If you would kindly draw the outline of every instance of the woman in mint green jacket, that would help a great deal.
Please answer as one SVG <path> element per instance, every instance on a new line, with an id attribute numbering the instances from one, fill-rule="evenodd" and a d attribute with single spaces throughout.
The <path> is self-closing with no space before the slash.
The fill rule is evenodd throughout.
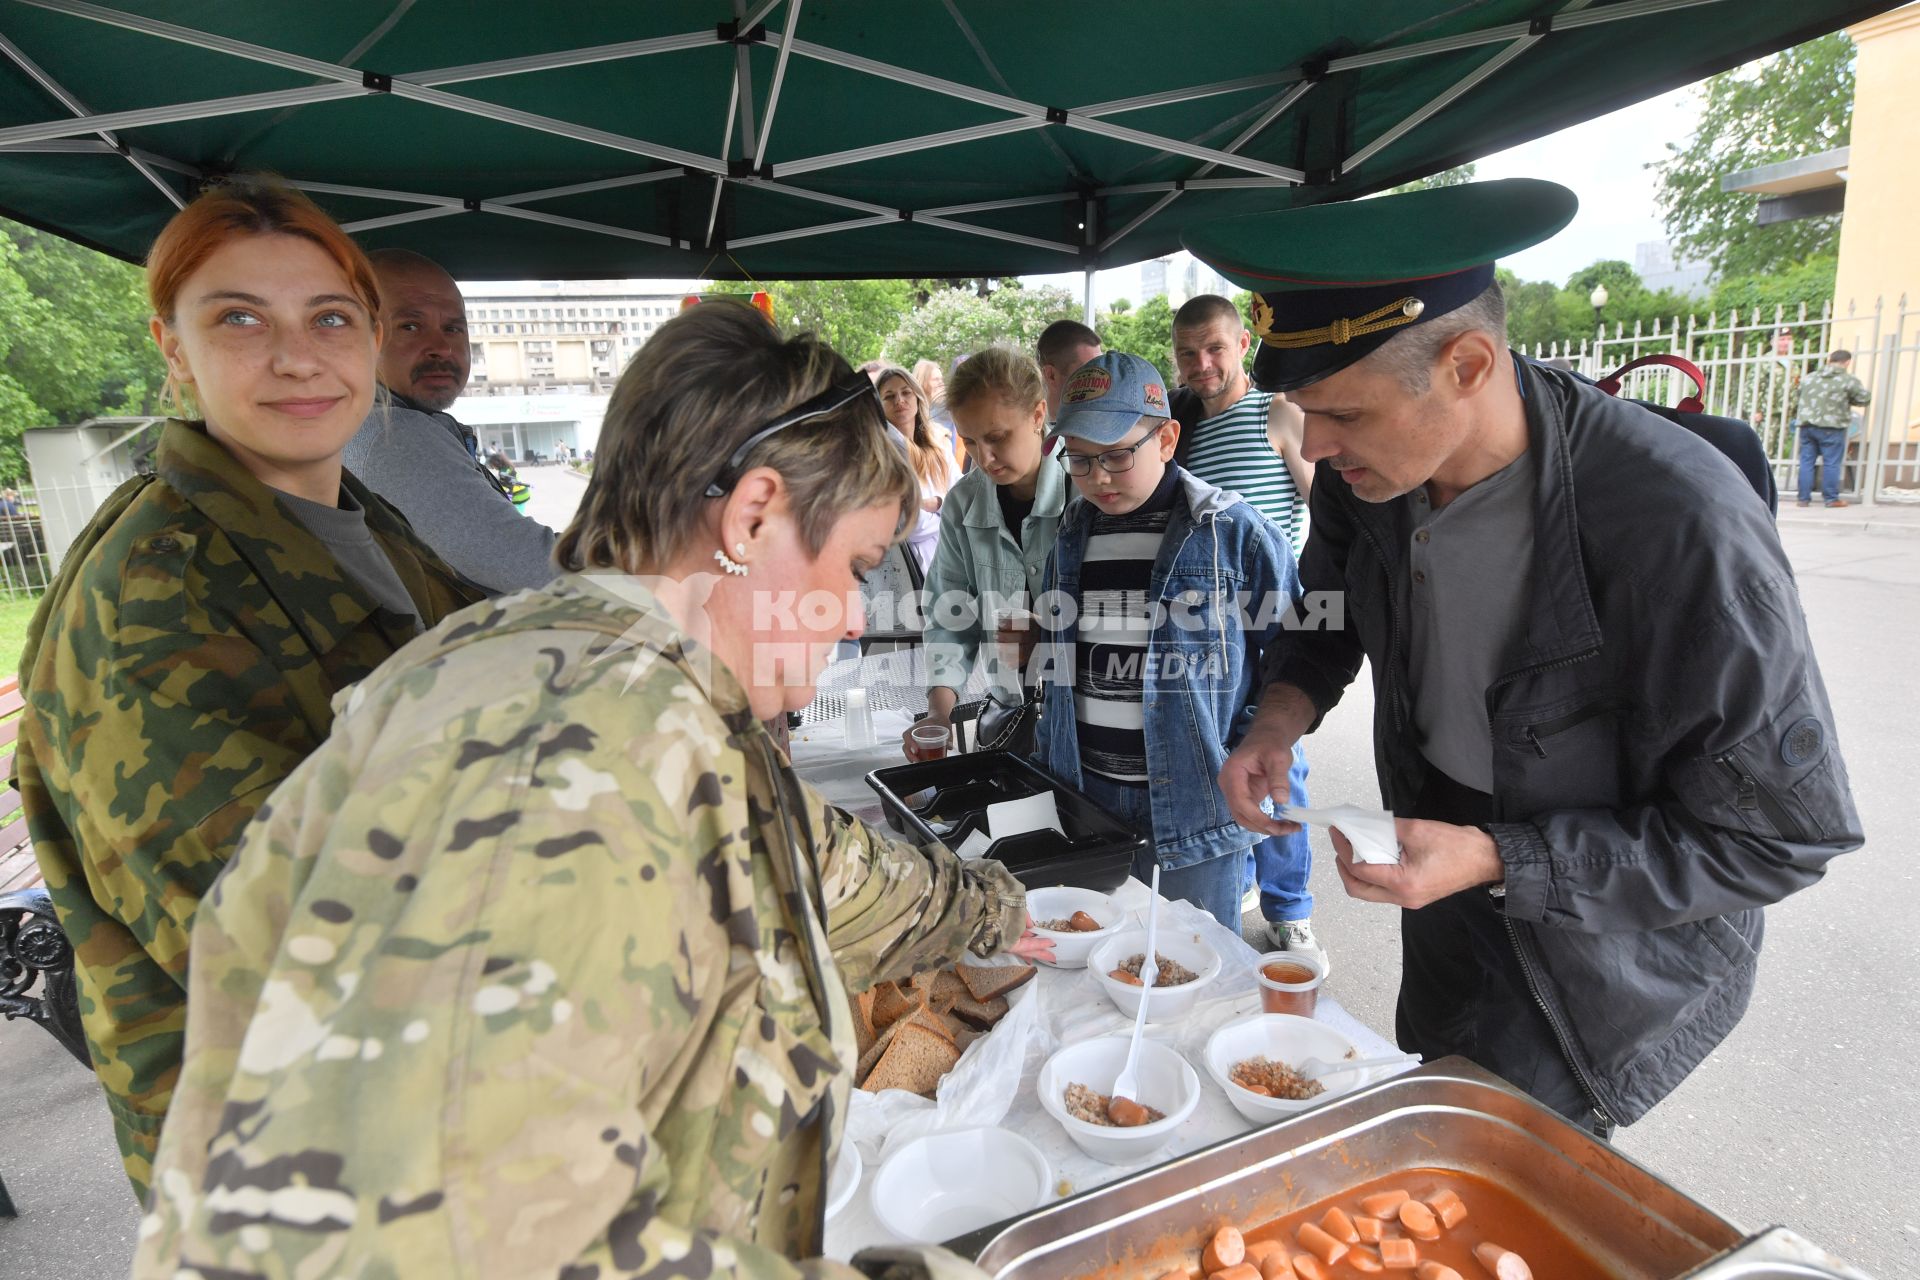
<path id="1" fill-rule="evenodd" d="M 927 573 L 927 607 L 924 639 L 928 676 L 929 723 L 945 725 L 983 647 L 1006 620 L 1029 609 L 1038 595 L 1069 491 L 1063 471 L 1045 452 L 1046 398 L 1039 370 L 1028 353 L 1008 345 L 995 345 L 964 360 L 947 385 L 947 402 L 957 432 L 976 466 L 952 486 L 941 509 L 940 544 Z M 1017 694 L 1018 672 L 1004 667 L 989 644 L 987 658 L 989 679 Z"/>

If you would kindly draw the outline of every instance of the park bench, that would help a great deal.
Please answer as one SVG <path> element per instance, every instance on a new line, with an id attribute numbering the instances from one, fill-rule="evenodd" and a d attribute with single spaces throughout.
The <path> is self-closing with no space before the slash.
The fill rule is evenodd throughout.
<path id="1" fill-rule="evenodd" d="M 0 934 L 0 1013 L 8 1021 L 22 1017 L 41 1026 L 84 1066 L 92 1069 L 79 1018 L 73 950 L 55 915 L 53 904 L 43 885 L 17 795 L 0 788 Z M 16 676 L 0 681 L 0 778 L 9 777 L 25 704 Z M 14 1216 L 14 1205 L 0 1180 L 0 1216 Z"/>

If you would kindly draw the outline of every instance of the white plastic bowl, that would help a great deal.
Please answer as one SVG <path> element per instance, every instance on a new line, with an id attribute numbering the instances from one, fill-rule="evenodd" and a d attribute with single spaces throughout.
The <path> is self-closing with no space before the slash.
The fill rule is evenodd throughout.
<path id="1" fill-rule="evenodd" d="M 1176 1050 L 1151 1040 L 1143 1040 L 1137 1070 L 1140 1086 L 1139 1102 L 1164 1113 L 1164 1119 L 1132 1128 L 1103 1127 L 1076 1118 L 1066 1110 L 1065 1093 L 1069 1084 L 1080 1084 L 1109 1095 L 1126 1059 L 1130 1036 L 1110 1036 L 1082 1042 L 1060 1049 L 1043 1066 L 1036 1085 L 1042 1105 L 1086 1155 L 1109 1164 L 1137 1164 L 1151 1160 L 1168 1145 L 1199 1102 L 1200 1082 L 1195 1071 Z"/>
<path id="2" fill-rule="evenodd" d="M 1290 1100 L 1257 1095 L 1232 1082 L 1228 1075 L 1235 1064 L 1258 1056 L 1295 1066 L 1308 1056 L 1335 1063 L 1349 1056 L 1364 1057 L 1353 1040 L 1323 1023 L 1294 1015 L 1261 1013 L 1225 1024 L 1209 1037 L 1204 1056 L 1206 1069 L 1238 1112 L 1251 1123 L 1264 1124 L 1310 1109 L 1394 1071 L 1391 1066 L 1343 1073 L 1325 1080 L 1323 1092 L 1308 1100 Z"/>
<path id="3" fill-rule="evenodd" d="M 1033 890 L 1027 894 L 1028 912 L 1035 921 L 1067 918 L 1082 910 L 1104 925 L 1099 931 L 1060 931 L 1036 928 L 1035 933 L 1054 942 L 1053 967 L 1063 969 L 1083 968 L 1087 963 L 1088 956 L 1100 942 L 1111 936 L 1127 922 L 1126 913 L 1113 905 L 1109 896 L 1092 890 L 1060 886 Z"/>
<path id="4" fill-rule="evenodd" d="M 1186 1015 L 1222 969 L 1221 959 L 1211 946 L 1192 933 L 1162 928 L 1155 948 L 1158 953 L 1185 966 L 1199 975 L 1194 981 L 1177 986 L 1147 989 L 1115 980 L 1108 975 L 1125 961 L 1145 951 L 1145 929 L 1136 927 L 1114 935 L 1096 947 L 1087 960 L 1088 969 L 1118 1009 L 1129 1018 L 1136 1015 L 1143 994 L 1148 998 L 1148 1020 L 1154 1022 L 1173 1020 Z"/>
<path id="5" fill-rule="evenodd" d="M 886 1159 L 873 1179 L 870 1202 L 880 1224 L 897 1239 L 911 1243 L 938 1243 L 1042 1206 L 1049 1196 L 1053 1179 L 1049 1163 L 1030 1141 L 1002 1128 L 980 1128 L 927 1135 L 910 1141 Z"/>
<path id="6" fill-rule="evenodd" d="M 844 1210 L 854 1197 L 864 1171 L 864 1163 L 852 1138 L 843 1136 L 840 1152 L 830 1172 L 825 1217 L 831 1219 Z"/>

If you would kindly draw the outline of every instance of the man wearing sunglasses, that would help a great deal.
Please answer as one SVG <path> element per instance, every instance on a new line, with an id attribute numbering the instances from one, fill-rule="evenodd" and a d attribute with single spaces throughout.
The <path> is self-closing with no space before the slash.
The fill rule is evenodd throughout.
<path id="1" fill-rule="evenodd" d="M 1298 588 L 1293 555 L 1281 530 L 1236 496 L 1206 484 L 1172 462 L 1179 434 L 1159 372 L 1137 356 L 1111 352 L 1087 362 L 1066 379 L 1055 433 L 1063 439 L 1059 458 L 1080 498 L 1064 513 L 1047 587 L 1056 610 L 1042 610 L 1045 649 L 1040 668 L 1046 699 L 1035 752 L 1043 763 L 1152 841 L 1150 850 L 1131 871 L 1144 882 L 1158 863 L 1164 896 L 1188 899 L 1237 933 L 1245 859 L 1257 836 L 1236 824 L 1216 783 L 1218 768 L 1250 722 L 1254 674 Z"/>

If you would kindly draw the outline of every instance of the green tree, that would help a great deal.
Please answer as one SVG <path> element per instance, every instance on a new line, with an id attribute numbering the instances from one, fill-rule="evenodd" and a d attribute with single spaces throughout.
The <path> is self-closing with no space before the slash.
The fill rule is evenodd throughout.
<path id="1" fill-rule="evenodd" d="M 1575 293 L 1590 295 L 1596 286 L 1604 285 L 1610 294 L 1630 294 L 1644 291 L 1644 283 L 1628 262 L 1617 260 L 1599 260 L 1575 273 L 1568 280 L 1566 289 Z"/>
<path id="2" fill-rule="evenodd" d="M 1431 175 L 1405 183 L 1391 189 L 1391 194 L 1399 194 L 1414 191 L 1464 185 L 1474 180 L 1477 164 L 1470 162 L 1463 165 L 1452 167 Z"/>
<path id="3" fill-rule="evenodd" d="M 998 341 L 1032 349 L 1042 331 L 1055 320 L 1077 316 L 1080 309 L 1066 290 L 1051 286 L 1035 289 L 1004 281 L 984 299 L 972 288 L 934 288 L 923 306 L 905 313 L 884 346 L 889 358 L 907 367 L 921 358 L 932 359 L 946 369 L 960 355 L 970 354 Z"/>
<path id="4" fill-rule="evenodd" d="M 1822 255 L 1792 268 L 1760 275 L 1746 275 L 1720 281 L 1715 287 L 1706 309 L 1719 314 L 1736 309 L 1743 317 L 1756 312 L 1771 318 L 1777 308 L 1782 310 L 1787 321 L 1797 319 L 1800 307 L 1805 304 L 1810 316 L 1818 316 L 1823 305 L 1833 298 L 1837 273 L 1837 255 Z"/>
<path id="5" fill-rule="evenodd" d="M 21 435 L 27 427 L 111 415 L 157 413 L 166 372 L 148 334 L 144 272 L 46 233 L 0 219 L 0 483 L 17 483 L 26 473 Z"/>
<path id="6" fill-rule="evenodd" d="M 1757 195 L 1721 192 L 1720 179 L 1730 173 L 1848 145 L 1854 90 L 1854 45 L 1844 33 L 1836 32 L 1708 79 L 1699 127 L 1685 145 L 1669 143 L 1670 157 L 1653 165 L 1659 175 L 1658 198 L 1669 234 L 1684 254 L 1711 262 L 1721 277 L 1767 274 L 1837 250 L 1838 216 L 1808 218 L 1761 227 L 1755 225 Z"/>
<path id="7" fill-rule="evenodd" d="M 1516 347 L 1528 349 L 1544 348 L 1556 342 L 1564 344 L 1571 338 L 1578 339 L 1561 318 L 1558 305 L 1560 291 L 1549 281 L 1521 281 L 1510 269 L 1498 268 L 1495 275 L 1507 303 L 1509 341 Z"/>
<path id="8" fill-rule="evenodd" d="M 1166 295 L 1157 295 L 1136 308 L 1113 308 L 1100 317 L 1095 327 L 1106 350 L 1128 353 L 1152 362 L 1170 383 L 1173 377 L 1172 356 L 1172 328 L 1173 310 Z"/>
<path id="9" fill-rule="evenodd" d="M 834 281 L 717 282 L 710 286 L 710 292 L 741 296 L 764 290 L 773 298 L 775 320 L 786 333 L 813 331 L 844 358 L 857 365 L 881 356 L 886 341 L 918 298 L 917 282 L 906 280 L 840 280 Z"/>

